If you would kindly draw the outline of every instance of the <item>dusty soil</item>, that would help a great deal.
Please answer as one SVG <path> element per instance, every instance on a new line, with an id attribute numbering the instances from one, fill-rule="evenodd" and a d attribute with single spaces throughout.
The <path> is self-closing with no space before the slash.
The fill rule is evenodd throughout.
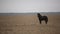
<path id="1" fill-rule="evenodd" d="M 40 24 L 38 18 L 36 14 L 34 15 L 18 15 L 10 16 L 12 15 L 8 16 L 0 16 L 0 34 L 60 34 L 60 15 L 59 14 L 55 15 L 57 14 L 54 15 L 54 14 L 49 15 L 51 14 L 46 14 L 48 17 L 48 24 L 45 24 L 44 20 L 43 22 L 42 20 L 42 24 Z"/>

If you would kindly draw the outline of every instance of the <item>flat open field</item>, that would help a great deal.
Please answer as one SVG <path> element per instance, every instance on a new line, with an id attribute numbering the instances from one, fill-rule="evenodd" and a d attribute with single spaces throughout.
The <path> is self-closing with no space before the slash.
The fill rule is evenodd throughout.
<path id="1" fill-rule="evenodd" d="M 0 19 L 0 34 L 60 34 L 60 15 L 58 14 L 40 14 L 43 15 L 47 15 L 48 17 L 48 23 L 46 25 L 44 21 L 42 21 L 42 24 L 40 24 L 38 19 L 37 14 L 22 14 L 24 15 L 21 14 L 19 15 L 8 15 L 2 16 L 1 14 Z"/>

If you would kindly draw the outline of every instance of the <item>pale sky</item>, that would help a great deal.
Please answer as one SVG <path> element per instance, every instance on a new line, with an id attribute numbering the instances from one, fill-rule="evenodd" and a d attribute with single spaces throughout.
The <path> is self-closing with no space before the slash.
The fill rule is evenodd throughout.
<path id="1" fill-rule="evenodd" d="M 0 13 L 23 13 L 36 12 L 60 12 L 60 0 L 0 0 Z"/>

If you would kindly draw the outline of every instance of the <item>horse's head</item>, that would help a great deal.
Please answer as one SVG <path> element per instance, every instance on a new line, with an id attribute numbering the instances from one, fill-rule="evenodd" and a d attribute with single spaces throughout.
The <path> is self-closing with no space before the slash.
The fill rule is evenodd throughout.
<path id="1" fill-rule="evenodd" d="M 41 16 L 41 14 L 39 13 L 36 14 L 39 16 Z"/>

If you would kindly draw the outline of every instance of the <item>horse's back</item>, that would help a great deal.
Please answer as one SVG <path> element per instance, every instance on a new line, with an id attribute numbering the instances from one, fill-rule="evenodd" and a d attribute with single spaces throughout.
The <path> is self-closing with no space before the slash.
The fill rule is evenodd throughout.
<path id="1" fill-rule="evenodd" d="M 46 16 L 42 16 L 44 20 L 45 19 L 48 20 L 48 17 Z"/>
<path id="2" fill-rule="evenodd" d="M 48 18 L 47 16 L 43 16 L 43 17 Z"/>

